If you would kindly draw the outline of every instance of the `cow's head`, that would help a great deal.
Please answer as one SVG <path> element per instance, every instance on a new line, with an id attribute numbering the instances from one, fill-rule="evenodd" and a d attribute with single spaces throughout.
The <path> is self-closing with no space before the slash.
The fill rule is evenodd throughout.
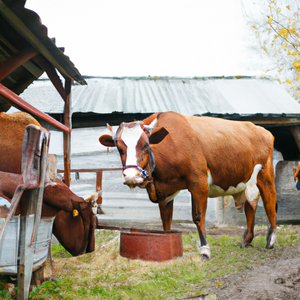
<path id="1" fill-rule="evenodd" d="M 295 168 L 293 169 L 294 173 L 294 179 L 296 183 L 296 187 L 299 191 L 300 189 L 300 162 L 298 162 L 298 164 L 297 168 Z"/>
<path id="2" fill-rule="evenodd" d="M 149 124 L 145 124 L 141 121 L 126 123 L 121 123 L 116 132 L 111 135 L 106 134 L 101 136 L 99 140 L 102 145 L 109 147 L 117 147 L 120 155 L 123 168 L 123 172 L 124 184 L 125 184 L 132 188 L 137 186 L 143 188 L 145 188 L 152 179 L 152 173 L 155 168 L 155 159 L 150 144 L 156 144 L 161 142 L 168 133 L 168 131 L 164 128 L 155 128 L 157 121 L 157 117 Z"/>
<path id="3" fill-rule="evenodd" d="M 95 193 L 85 199 L 76 195 L 63 183 L 56 179 L 56 183 L 45 187 L 44 194 L 44 203 L 47 205 L 42 209 L 46 212 L 54 208 L 56 216 L 53 227 L 53 233 L 66 250 L 70 252 L 74 256 L 85 253 L 94 251 L 95 245 L 95 239 L 94 234 L 96 227 L 96 215 L 98 193 Z"/>

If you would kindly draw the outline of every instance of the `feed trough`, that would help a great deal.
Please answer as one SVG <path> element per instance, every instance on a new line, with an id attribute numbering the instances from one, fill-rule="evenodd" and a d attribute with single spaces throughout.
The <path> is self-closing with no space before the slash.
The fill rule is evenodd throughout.
<path id="1" fill-rule="evenodd" d="M 121 231 L 120 236 L 120 255 L 127 258 L 132 259 L 139 259 L 149 261 L 158 261 L 158 262 L 172 259 L 183 255 L 182 236 L 181 232 L 175 231 L 155 231 L 135 229 Z"/>
<path id="2" fill-rule="evenodd" d="M 16 275 L 18 270 L 17 269 L 18 251 L 19 239 L 20 215 L 13 217 L 10 221 L 3 236 L 2 245 L 0 249 L 0 273 L 5 274 Z M 49 218 L 42 218 L 39 226 L 37 235 L 37 239 L 34 245 L 33 264 L 33 271 L 39 269 L 45 262 L 47 258 L 52 235 L 52 229 L 54 217 Z M 32 214 L 28 220 L 28 224 L 31 230 L 28 230 L 26 236 L 26 243 L 29 244 L 32 230 L 34 222 L 34 217 Z M 4 222 L 4 220 L 0 218 L 0 224 Z"/>

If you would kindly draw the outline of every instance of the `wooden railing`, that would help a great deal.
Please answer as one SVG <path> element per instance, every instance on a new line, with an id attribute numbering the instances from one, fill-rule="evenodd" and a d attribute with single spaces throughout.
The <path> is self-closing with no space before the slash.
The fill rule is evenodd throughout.
<path id="1" fill-rule="evenodd" d="M 100 193 L 99 194 L 97 202 L 99 205 L 102 204 L 102 193 L 101 195 L 102 188 L 102 184 L 103 172 L 108 171 L 119 171 L 123 169 L 121 168 L 98 168 L 94 169 L 71 169 L 70 172 L 73 173 L 96 173 L 96 192 Z M 64 173 L 64 170 L 57 169 L 57 173 Z"/>

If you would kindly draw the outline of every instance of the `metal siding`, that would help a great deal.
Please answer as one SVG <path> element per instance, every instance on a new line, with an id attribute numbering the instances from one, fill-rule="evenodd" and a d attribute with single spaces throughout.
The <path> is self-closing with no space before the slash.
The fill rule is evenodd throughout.
<path id="1" fill-rule="evenodd" d="M 274 81 L 266 79 L 249 78 L 239 79 L 175 79 L 171 78 L 157 79 L 124 78 L 120 79 L 110 78 L 94 78 L 87 80 L 88 86 L 74 86 L 72 92 L 72 112 L 92 112 L 101 114 L 117 112 L 128 113 L 150 113 L 160 111 L 176 111 L 188 115 L 210 113 L 222 113 L 253 114 L 257 113 L 276 114 L 300 114 L 300 104 L 293 99 L 284 88 Z M 56 91 L 52 91 L 51 84 L 44 81 L 43 85 L 33 85 L 22 94 L 23 99 L 45 112 L 50 113 L 63 113 L 63 103 Z"/>

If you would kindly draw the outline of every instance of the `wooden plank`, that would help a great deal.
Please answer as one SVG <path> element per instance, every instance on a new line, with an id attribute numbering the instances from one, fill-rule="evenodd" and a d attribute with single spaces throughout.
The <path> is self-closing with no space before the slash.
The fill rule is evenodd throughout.
<path id="1" fill-rule="evenodd" d="M 33 62 L 29 61 L 25 62 L 22 67 L 24 68 L 29 72 L 35 77 L 37 78 L 40 77 L 42 70 L 36 66 Z M 7 48 L 13 53 L 18 53 L 19 50 L 13 46 L 0 32 L 0 40 L 5 46 Z M 11 54 L 8 52 L 0 45 L 1 52 L 5 53 L 8 58 Z"/>
<path id="2" fill-rule="evenodd" d="M 0 81 L 5 78 L 14 71 L 18 68 L 37 55 L 37 51 L 33 49 L 24 49 L 24 50 L 7 59 L 6 61 L 2 62 L 1 61 L 0 70 Z"/>
<path id="3" fill-rule="evenodd" d="M 70 186 L 70 180 L 71 158 L 71 135 L 64 132 L 63 137 L 64 160 L 64 179 L 67 186 Z M 64 110 L 64 125 L 69 128 L 71 128 L 72 127 L 71 122 L 71 90 L 72 80 L 66 78 L 65 83 L 65 88 L 66 94 Z"/>
<path id="4" fill-rule="evenodd" d="M 73 173 L 75 172 L 82 173 L 80 172 L 85 173 L 96 173 L 102 171 L 120 171 L 123 169 L 121 168 L 92 168 L 90 169 L 72 169 L 69 171 Z M 57 173 L 62 173 L 65 171 L 61 169 L 57 169 Z"/>
<path id="5" fill-rule="evenodd" d="M 32 275 L 34 244 L 36 240 L 38 226 L 40 222 L 42 203 L 45 181 L 47 165 L 47 159 L 49 132 L 40 129 L 39 127 L 30 125 L 26 127 L 22 152 L 22 174 L 24 181 L 25 191 L 22 196 L 20 204 L 21 214 L 19 248 L 18 273 L 18 299 L 28 299 L 30 282 Z M 34 216 L 34 222 L 32 231 L 30 231 L 30 220 L 32 220 L 32 216 Z M 25 241 L 28 241 L 28 235 L 31 235 L 29 244 Z"/>

